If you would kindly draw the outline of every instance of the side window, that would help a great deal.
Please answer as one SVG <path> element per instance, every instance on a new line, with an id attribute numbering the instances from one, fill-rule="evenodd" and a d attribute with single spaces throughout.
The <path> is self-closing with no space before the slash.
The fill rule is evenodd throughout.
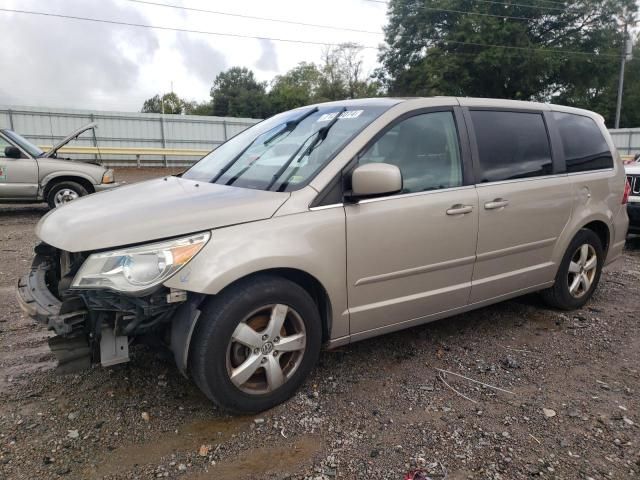
<path id="1" fill-rule="evenodd" d="M 397 165 L 402 172 L 403 182 L 403 193 L 410 193 L 461 186 L 462 180 L 461 159 L 456 126 L 452 112 L 433 112 L 414 116 L 401 121 L 386 132 L 360 157 L 359 163 L 386 163 Z"/>
<path id="2" fill-rule="evenodd" d="M 551 150 L 546 128 L 542 114 L 521 112 L 485 111 L 470 111 L 479 152 L 480 174 L 479 182 L 489 182 L 548 175 L 553 173 Z"/>
<path id="3" fill-rule="evenodd" d="M 9 146 L 11 146 L 4 138 L 0 137 L 0 158 L 5 158 L 5 148 Z"/>
<path id="4" fill-rule="evenodd" d="M 609 168 L 613 168 L 613 158 L 608 145 L 600 129 L 592 118 L 566 113 L 554 112 L 554 116 L 562 142 L 565 155 L 567 172 L 578 172 Z"/>

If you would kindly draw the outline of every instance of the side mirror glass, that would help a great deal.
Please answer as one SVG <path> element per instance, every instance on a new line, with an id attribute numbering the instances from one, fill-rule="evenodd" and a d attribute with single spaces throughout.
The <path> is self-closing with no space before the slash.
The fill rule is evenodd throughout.
<path id="1" fill-rule="evenodd" d="M 22 155 L 20 149 L 14 146 L 6 146 L 4 152 L 4 156 L 7 158 L 20 159 Z"/>
<path id="2" fill-rule="evenodd" d="M 403 183 L 401 171 L 397 166 L 385 163 L 368 163 L 357 167 L 352 174 L 351 180 L 352 186 L 351 197 L 356 198 L 377 196 L 387 194 L 392 194 L 401 191 Z"/>

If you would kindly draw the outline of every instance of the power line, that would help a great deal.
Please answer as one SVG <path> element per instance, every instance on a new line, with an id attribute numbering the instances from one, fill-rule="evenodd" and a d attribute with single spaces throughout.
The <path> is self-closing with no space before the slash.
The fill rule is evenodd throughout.
<path id="1" fill-rule="evenodd" d="M 0 11 L 12 13 L 49 17 L 106 24 L 119 25 L 159 30 L 200 34 L 247 39 L 268 40 L 287 43 L 305 44 L 325 46 L 340 46 L 340 44 L 307 40 L 288 39 L 282 38 L 226 33 L 182 28 L 120 21 L 68 15 L 45 12 L 0 8 Z M 488 48 L 497 48 L 533 52 L 572 55 L 585 57 L 604 58 L 618 58 L 618 55 L 604 54 L 592 52 L 584 52 L 572 50 L 523 47 L 508 45 L 476 43 L 477 42 L 466 42 L 450 40 L 442 40 L 442 42 Z M 368 49 L 376 49 L 379 47 L 367 45 L 359 45 L 363 48 Z"/>
<path id="2" fill-rule="evenodd" d="M 34 11 L 0 8 L 0 11 L 14 13 L 50 17 L 98 23 L 118 25 L 168 31 L 202 34 L 218 36 L 249 39 L 266 40 L 288 43 L 304 44 L 324 46 L 341 46 L 337 43 L 312 41 L 261 36 L 217 32 L 201 30 L 197 30 L 174 27 L 154 25 L 94 18 Z M 369 49 L 377 49 L 377 46 L 371 46 L 361 45 L 362 48 Z"/>
<path id="3" fill-rule="evenodd" d="M 309 23 L 287 20 L 266 17 L 254 16 L 242 14 L 238 14 L 213 10 L 189 7 L 178 5 L 142 0 L 127 0 L 127 1 L 140 4 L 177 9 L 196 12 L 214 14 L 249 19 L 288 24 L 305 26 L 309 27 L 330 29 L 342 31 L 348 31 L 369 34 L 382 35 L 382 32 L 365 30 L 347 27 L 339 27 L 328 25 Z"/>
<path id="4" fill-rule="evenodd" d="M 563 2 L 554 1 L 550 0 L 543 0 L 543 2 L 564 7 L 565 8 L 543 6 L 543 5 L 516 4 L 512 3 L 499 2 L 494 0 L 475 0 L 476 2 L 483 3 L 487 3 L 499 5 L 510 6 L 526 7 L 535 8 L 546 8 L 551 9 L 564 10 L 568 7 L 574 6 L 572 5 L 568 5 Z M 388 5 L 388 2 L 385 0 L 364 0 L 369 2 L 383 4 Z"/>

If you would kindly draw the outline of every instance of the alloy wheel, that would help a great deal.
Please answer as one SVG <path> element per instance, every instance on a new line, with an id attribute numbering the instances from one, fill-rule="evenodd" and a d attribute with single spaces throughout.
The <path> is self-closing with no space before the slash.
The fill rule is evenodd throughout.
<path id="1" fill-rule="evenodd" d="M 593 246 L 587 243 L 579 247 L 574 254 L 569 265 L 568 274 L 568 285 L 570 294 L 575 298 L 580 298 L 586 294 L 590 289 L 594 281 L 596 275 L 598 262 L 597 254 Z"/>
<path id="2" fill-rule="evenodd" d="M 249 394 L 258 395 L 272 392 L 288 381 L 294 374 L 300 365 L 304 356 L 306 345 L 306 330 L 301 316 L 292 308 L 283 304 L 265 305 L 251 313 L 237 325 L 231 337 L 227 350 L 227 372 L 232 383 L 240 390 Z"/>

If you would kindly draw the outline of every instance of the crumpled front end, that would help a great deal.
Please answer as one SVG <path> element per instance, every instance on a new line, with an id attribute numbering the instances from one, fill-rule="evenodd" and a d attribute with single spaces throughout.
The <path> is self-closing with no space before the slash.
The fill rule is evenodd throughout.
<path id="1" fill-rule="evenodd" d="M 73 279 L 89 253 L 70 253 L 42 243 L 36 247 L 34 261 L 28 274 L 18 281 L 18 300 L 24 312 L 57 334 L 49 340 L 50 348 L 57 357 L 60 371 L 73 371 L 98 362 L 105 366 L 129 361 L 129 345 L 135 338 L 146 336 L 161 339 L 167 332 L 176 309 L 187 300 L 187 291 L 171 290 L 162 286 L 143 296 L 132 296 L 109 290 L 86 290 L 69 288 Z"/>

